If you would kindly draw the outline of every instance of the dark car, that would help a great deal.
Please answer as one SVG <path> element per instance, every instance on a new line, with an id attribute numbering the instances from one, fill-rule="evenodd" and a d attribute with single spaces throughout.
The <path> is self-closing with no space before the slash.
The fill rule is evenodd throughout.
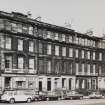
<path id="1" fill-rule="evenodd" d="M 47 92 L 47 96 L 46 99 L 49 100 L 60 100 L 61 98 L 61 93 L 58 91 L 49 91 L 51 92 Z"/>
<path id="2" fill-rule="evenodd" d="M 73 91 L 67 91 L 67 93 L 62 97 L 65 99 L 72 99 L 70 100 L 75 99 L 83 99 L 83 95 L 78 93 L 79 92 Z"/>
<path id="3" fill-rule="evenodd" d="M 37 94 L 39 95 L 39 99 L 40 101 L 44 101 L 47 100 L 47 92 L 45 91 L 41 91 Z"/>
<path id="4" fill-rule="evenodd" d="M 46 101 L 53 100 L 60 100 L 61 99 L 61 95 L 59 91 L 43 91 L 39 92 L 40 101 L 41 100 L 46 100 L 44 101 L 48 100 Z"/>

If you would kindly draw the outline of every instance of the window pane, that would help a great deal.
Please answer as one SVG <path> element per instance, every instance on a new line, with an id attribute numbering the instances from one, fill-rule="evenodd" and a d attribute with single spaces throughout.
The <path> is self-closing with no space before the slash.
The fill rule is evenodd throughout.
<path id="1" fill-rule="evenodd" d="M 34 65 L 35 67 L 34 63 L 34 59 L 32 58 L 30 59 L 29 60 L 29 69 L 34 69 Z"/>
<path id="2" fill-rule="evenodd" d="M 62 47 L 62 56 L 66 56 L 66 47 Z"/>
<path id="3" fill-rule="evenodd" d="M 60 39 L 57 37 L 59 36 L 58 33 L 55 33 L 55 40 L 56 40 Z"/>
<path id="4" fill-rule="evenodd" d="M 59 56 L 59 46 L 55 46 L 55 55 L 58 56 Z"/>
<path id="5" fill-rule="evenodd" d="M 4 46 L 8 49 L 11 49 L 11 38 L 10 37 L 6 37 L 5 40 L 5 42 L 6 46 Z"/>
<path id="6" fill-rule="evenodd" d="M 29 51 L 32 52 L 34 51 L 34 43 L 31 41 L 29 41 Z"/>
<path id="7" fill-rule="evenodd" d="M 51 73 L 51 61 L 47 61 L 47 73 Z"/>
<path id="8" fill-rule="evenodd" d="M 82 59 L 83 57 L 84 59 L 85 54 L 83 49 L 81 52 Z"/>
<path id="9" fill-rule="evenodd" d="M 62 41 L 65 41 L 66 38 L 64 34 L 62 34 Z"/>
<path id="10" fill-rule="evenodd" d="M 49 43 L 47 46 L 47 54 L 51 54 L 51 45 Z"/>
<path id="11" fill-rule="evenodd" d="M 15 32 L 17 32 L 17 24 L 15 23 L 11 23 L 12 27 L 12 31 Z"/>
<path id="12" fill-rule="evenodd" d="M 43 46 L 41 42 L 39 42 L 39 53 L 43 53 Z"/>
<path id="13" fill-rule="evenodd" d="M 5 68 L 12 68 L 12 56 L 6 56 L 5 59 Z"/>
<path id="14" fill-rule="evenodd" d="M 75 57 L 78 58 L 78 53 L 79 53 L 77 48 L 75 51 Z"/>
<path id="15" fill-rule="evenodd" d="M 23 57 L 18 57 L 18 68 L 23 69 L 24 60 Z"/>
<path id="16" fill-rule="evenodd" d="M 29 34 L 33 34 L 33 27 L 31 26 L 29 26 Z"/>
<path id="17" fill-rule="evenodd" d="M 22 51 L 23 49 L 23 40 L 19 39 L 18 40 L 18 50 Z"/>
<path id="18" fill-rule="evenodd" d="M 90 51 L 87 51 L 87 59 L 90 59 Z"/>
<path id="19" fill-rule="evenodd" d="M 95 52 L 93 52 L 93 60 L 95 60 Z"/>
<path id="20" fill-rule="evenodd" d="M 18 32 L 22 33 L 22 24 L 18 24 Z"/>
<path id="21" fill-rule="evenodd" d="M 69 57 L 73 57 L 73 48 L 69 48 Z"/>

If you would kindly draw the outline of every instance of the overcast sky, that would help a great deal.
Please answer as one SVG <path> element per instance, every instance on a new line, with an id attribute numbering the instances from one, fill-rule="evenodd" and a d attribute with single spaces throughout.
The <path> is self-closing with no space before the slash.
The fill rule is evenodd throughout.
<path id="1" fill-rule="evenodd" d="M 9 12 L 14 11 L 18 12 L 27 13 L 27 11 L 31 11 L 33 19 L 34 18 L 38 17 L 36 16 L 40 16 L 42 17 L 42 21 L 57 25 L 64 26 L 64 23 L 67 22 L 71 23 L 73 29 L 82 33 L 86 32 L 86 30 L 91 29 L 93 30 L 95 35 L 100 36 L 102 36 L 103 33 L 105 33 L 105 0 L 0 0 L 0 9 L 3 11 Z"/>

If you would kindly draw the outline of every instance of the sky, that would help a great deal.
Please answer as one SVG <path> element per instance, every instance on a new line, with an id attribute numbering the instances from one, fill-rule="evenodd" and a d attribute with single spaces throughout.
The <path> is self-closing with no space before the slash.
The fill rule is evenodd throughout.
<path id="1" fill-rule="evenodd" d="M 105 34 L 105 0 L 0 0 L 0 9 L 1 11 L 10 12 L 12 11 L 24 13 L 26 14 L 29 10 L 32 14 L 32 17 L 35 18 L 36 18 L 39 16 L 43 17 L 42 18 L 41 21 L 42 21 L 53 24 L 60 26 L 65 26 L 65 22 L 71 24 L 71 28 L 78 32 L 85 33 L 86 33 L 86 31 L 91 29 L 94 33 L 95 36 L 99 36 L 99 37 L 103 35 L 104 32 Z"/>

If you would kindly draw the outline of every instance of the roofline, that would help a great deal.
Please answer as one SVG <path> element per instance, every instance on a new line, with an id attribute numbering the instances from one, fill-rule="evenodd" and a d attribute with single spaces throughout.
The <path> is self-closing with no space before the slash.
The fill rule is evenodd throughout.
<path id="1" fill-rule="evenodd" d="M 26 15 L 22 13 L 18 12 L 13 12 L 9 13 L 2 11 L 0 11 L 0 18 L 2 16 L 7 17 L 12 19 L 15 18 L 18 20 L 21 19 L 21 21 L 26 22 L 26 21 L 33 24 L 43 28 L 43 27 L 56 30 L 59 31 L 63 31 L 67 33 L 71 33 L 69 32 L 76 33 L 78 36 L 78 34 L 82 36 L 82 37 L 86 37 L 94 39 L 102 40 L 104 38 L 100 37 L 102 38 L 95 36 L 89 36 L 89 35 L 78 32 L 75 31 L 75 30 L 60 26 L 51 24 L 44 22 L 36 20 L 37 19 L 30 18 Z"/>

